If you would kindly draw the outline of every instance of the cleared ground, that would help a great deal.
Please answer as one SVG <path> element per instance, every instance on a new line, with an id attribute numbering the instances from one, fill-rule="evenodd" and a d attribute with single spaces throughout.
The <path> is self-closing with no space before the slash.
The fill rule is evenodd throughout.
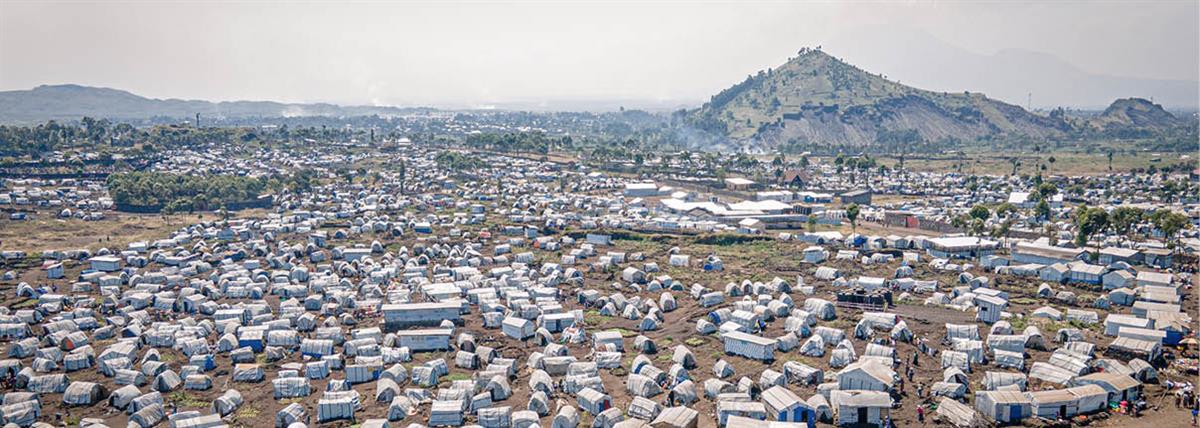
<path id="1" fill-rule="evenodd" d="M 50 250 L 68 250 L 81 248 L 98 249 L 102 247 L 113 249 L 124 249 L 131 242 L 156 240 L 166 238 L 173 231 L 190 224 L 219 218 L 217 213 L 163 215 L 123 213 L 108 211 L 104 220 L 88 221 L 73 218 L 63 219 L 57 217 L 57 211 L 41 210 L 32 213 L 33 220 L 10 221 L 7 214 L 0 218 L 0 249 L 8 251 L 25 251 L 30 254 Z M 265 215 L 265 210 L 247 210 L 229 214 L 234 218 L 261 216 Z"/>
<path id="2" fill-rule="evenodd" d="M 1047 168 L 1042 175 L 1076 176 L 1099 175 L 1128 172 L 1138 168 L 1146 169 L 1152 166 L 1158 168 L 1188 161 L 1178 153 L 1154 153 L 1150 152 L 1128 153 L 1114 153 L 1111 171 L 1106 152 L 1087 153 L 1061 150 L 1041 153 L 1025 152 L 996 152 L 970 153 L 960 156 L 907 156 L 904 162 L 904 167 L 912 171 L 945 173 L 952 172 L 975 175 L 1007 175 L 1012 173 L 1013 167 L 1010 158 L 1017 157 L 1020 163 L 1016 173 L 1023 175 L 1036 175 L 1044 163 Z M 893 167 L 899 165 L 899 158 L 894 156 L 878 156 L 879 163 Z M 1049 162 L 1050 157 L 1056 158 L 1054 163 Z M 1191 163 L 1196 161 L 1193 155 Z"/>
<path id="3" fill-rule="evenodd" d="M 798 275 L 817 288 L 815 297 L 833 300 L 833 285 L 813 278 L 816 265 L 800 263 L 804 243 L 722 236 L 684 236 L 631 233 L 619 235 L 613 246 L 597 248 L 601 254 L 607 251 L 640 252 L 663 268 L 663 272 L 688 285 L 699 283 L 722 291 L 727 283 L 745 280 L 766 281 L 778 276 L 794 283 Z M 595 308 L 584 308 L 572 297 L 580 289 L 560 287 L 566 309 L 584 309 L 588 333 L 619 328 L 626 336 L 626 351 L 621 369 L 600 371 L 605 385 L 617 408 L 627 408 L 633 397 L 624 388 L 625 372 L 635 355 L 632 338 L 641 333 L 658 343 L 661 352 L 649 356 L 661 370 L 670 367 L 670 348 L 684 342 L 694 353 L 698 365 L 690 374 L 699 383 L 712 376 L 712 365 L 721 358 L 733 363 L 736 373 L 730 383 L 743 375 L 757 381 L 762 370 L 770 368 L 780 372 L 784 363 L 792 359 L 825 370 L 826 382 L 837 372 L 828 365 L 828 357 L 814 358 L 801 356 L 795 352 L 777 353 L 777 361 L 766 363 L 724 354 L 720 340 L 714 335 L 701 336 L 694 333 L 695 321 L 716 308 L 702 308 L 684 292 L 674 292 L 680 309 L 666 313 L 666 322 L 657 330 L 637 333 L 638 321 L 599 315 Z M 275 413 L 288 404 L 300 402 L 315 419 L 317 401 L 329 380 L 311 381 L 313 394 L 302 399 L 274 400 L 271 382 L 283 363 L 303 362 L 297 353 L 278 363 L 262 361 L 267 381 L 259 383 L 235 383 L 230 380 L 232 365 L 227 353 L 216 356 L 218 369 L 211 373 L 215 386 L 209 391 L 177 391 L 164 396 L 181 410 L 205 409 L 228 388 L 240 390 L 246 403 L 227 421 L 234 426 L 272 427 Z M 518 376 L 510 381 L 515 395 L 495 405 L 523 410 L 529 401 L 531 370 L 526 366 L 528 355 L 539 347 L 507 337 L 496 329 L 484 329 L 476 307 L 459 330 L 474 333 L 479 345 L 495 347 L 503 357 L 517 358 Z M 918 338 L 924 338 L 938 348 L 945 333 L 944 323 L 974 323 L 974 313 L 920 305 L 923 295 L 889 309 L 901 315 Z M 906 393 L 892 414 L 897 427 L 917 426 L 915 407 L 929 401 L 915 396 L 915 386 L 940 381 L 942 372 L 937 360 L 922 356 L 913 381 L 907 381 Z M 111 426 L 124 426 L 127 415 L 113 411 L 103 403 L 84 408 L 63 408 L 60 394 L 44 394 L 44 420 L 53 421 L 59 413 L 69 423 L 84 417 L 104 418 Z M 1151 406 L 1163 408 L 1149 410 L 1140 420 L 1122 416 L 1090 423 L 1094 426 L 1183 426 L 1188 414 L 1159 399 L 1151 399 Z M 1033 296 L 1039 281 L 996 276 L 995 286 L 1012 294 L 1012 313 L 1026 313 L 1049 302 Z M 586 285 L 607 295 L 615 292 L 656 299 L 661 292 L 636 292 L 627 287 L 613 287 L 619 280 L 618 270 L 590 270 L 583 266 Z M 889 277 L 900 263 L 867 266 L 845 261 L 830 261 L 823 265 L 836 267 L 852 278 L 862 275 Z M 358 420 L 385 417 L 388 404 L 374 401 L 375 383 L 354 386 L 362 395 L 363 410 L 357 413 Z M 453 380 L 470 379 L 474 371 L 453 367 L 453 352 L 415 354 L 414 361 L 403 364 L 409 369 L 433 358 L 445 358 L 452 367 L 449 375 L 441 379 L 444 388 Z M 416 245 L 423 239 L 412 235 L 399 239 L 381 236 L 362 236 L 353 241 L 331 240 L 331 245 L 347 245 L 376 238 L 390 248 Z M 957 274 L 930 270 L 924 262 L 917 265 L 915 278 L 939 280 L 942 290 L 957 284 Z M 852 331 L 862 311 L 839 308 L 837 319 L 818 324 Z M 691 406 L 701 413 L 700 427 L 715 427 L 715 403 L 702 398 Z M 692 267 L 669 267 L 665 261 L 672 246 L 693 257 Z M 695 263 L 711 253 L 724 259 L 725 271 L 704 273 Z M 13 298 L 15 283 L 4 283 L 0 288 L 9 307 L 22 307 L 30 302 Z M 71 379 L 93 381 L 112 386 L 112 381 L 91 370 L 69 374 Z M 28 270 L 21 279 L 66 286 L 71 280 L 48 281 L 40 270 Z M 591 344 L 569 345 L 571 355 L 587 362 Z M 400 426 L 428 421 L 429 405 L 422 405 L 420 413 L 400 422 Z M 1097 327 L 1084 330 L 1087 340 L 1103 345 L 1109 341 Z M 775 338 L 783 334 L 783 320 L 773 321 L 762 335 Z M 171 349 L 159 349 L 174 367 L 184 362 L 184 356 Z M 561 253 L 533 250 L 539 262 L 557 262 Z M 1001 370 L 984 365 L 970 374 L 972 389 L 977 388 L 985 370 Z M 898 343 L 896 352 L 901 359 L 910 358 L 916 348 L 906 343 Z M 1049 351 L 1031 350 L 1025 364 L 1047 360 Z M 788 386 L 804 399 L 816 393 L 815 386 Z M 1042 330 L 1049 340 L 1061 323 L 1041 323 Z M 550 399 L 574 406 L 575 398 L 560 393 Z M 1099 294 L 1093 290 L 1071 288 L 1084 300 Z M 342 326 L 346 329 L 378 325 L 379 319 L 364 319 L 356 326 Z M 1161 397 L 1161 387 L 1147 384 L 1146 391 L 1151 397 Z M 72 262 L 68 268 L 68 278 L 76 277 L 81 266 Z M 854 339 L 857 354 L 862 355 L 866 341 Z M 581 426 L 589 426 L 593 417 L 582 413 Z M 490 254 L 497 240 L 485 244 L 484 254 Z M 270 295 L 265 299 L 277 309 L 278 298 Z M 1188 311 L 1196 311 L 1194 298 L 1187 302 Z M 552 417 L 543 417 L 540 425 L 550 426 Z M 100 351 L 112 340 L 93 344 Z M 348 426 L 347 421 L 322 426 Z M 730 306 L 735 298 L 727 298 L 723 306 Z M 806 297 L 793 292 L 798 303 Z M 1164 377 L 1181 378 L 1165 372 Z M 662 402 L 665 394 L 653 398 Z"/>

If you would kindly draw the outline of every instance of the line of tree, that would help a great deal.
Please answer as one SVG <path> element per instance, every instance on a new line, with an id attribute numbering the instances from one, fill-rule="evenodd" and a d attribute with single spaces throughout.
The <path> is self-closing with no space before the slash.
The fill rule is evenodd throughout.
<path id="1" fill-rule="evenodd" d="M 160 207 L 165 213 L 215 210 L 224 206 L 251 202 L 271 190 L 305 191 L 312 188 L 313 176 L 303 172 L 290 176 L 279 176 L 263 178 L 229 175 L 185 175 L 151 172 L 131 172 L 110 175 L 106 183 L 110 195 L 116 204 L 137 207 Z"/>
<path id="2" fill-rule="evenodd" d="M 1147 222 L 1166 238 L 1168 245 L 1173 246 L 1176 234 L 1189 226 L 1189 218 L 1185 215 L 1165 208 L 1161 208 L 1150 212 L 1131 207 L 1119 207 L 1110 212 L 1098 207 L 1090 207 L 1081 204 L 1073 213 L 1073 220 L 1076 227 L 1076 235 L 1073 243 L 1080 247 L 1085 246 L 1092 236 L 1103 231 L 1108 230 L 1121 234 L 1128 234 L 1132 227 L 1142 222 Z"/>
<path id="3" fill-rule="evenodd" d="M 476 156 L 464 153 L 449 151 L 442 151 L 437 154 L 434 160 L 440 168 L 453 170 L 459 172 L 464 172 L 473 171 L 484 167 L 486 164 Z"/>

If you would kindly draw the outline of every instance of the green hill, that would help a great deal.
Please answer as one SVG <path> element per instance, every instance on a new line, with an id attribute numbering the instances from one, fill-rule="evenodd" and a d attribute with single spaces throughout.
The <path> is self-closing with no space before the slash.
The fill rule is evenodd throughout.
<path id="1" fill-rule="evenodd" d="M 1180 119 L 1163 109 L 1161 105 L 1155 104 L 1147 100 L 1138 98 L 1117 99 L 1102 113 L 1089 121 L 1090 125 L 1097 128 L 1129 127 L 1140 128 L 1152 128 L 1159 129 L 1185 125 L 1186 121 Z"/>
<path id="2" fill-rule="evenodd" d="M 819 50 L 806 49 L 781 66 L 758 73 L 714 96 L 699 109 L 687 113 L 687 122 L 706 131 L 722 133 L 735 140 L 753 140 L 770 145 L 793 141 L 818 141 L 831 144 L 868 145 L 900 133 L 917 133 L 923 140 L 934 141 L 950 138 L 973 140 L 981 137 L 1009 134 L 1042 138 L 1060 136 L 1072 131 L 1073 126 L 1059 115 L 1044 116 L 1028 112 L 1019 107 L 988 98 L 982 94 L 933 92 L 907 86 L 857 68 Z"/>

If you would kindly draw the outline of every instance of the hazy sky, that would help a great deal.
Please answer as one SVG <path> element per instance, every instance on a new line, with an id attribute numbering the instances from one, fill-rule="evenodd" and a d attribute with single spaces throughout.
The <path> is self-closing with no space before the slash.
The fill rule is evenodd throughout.
<path id="1" fill-rule="evenodd" d="M 779 65 L 801 48 L 822 45 L 827 52 L 906 82 L 921 80 L 922 68 L 905 67 L 907 75 L 897 76 L 869 65 L 888 66 L 877 52 L 909 48 L 891 40 L 892 31 L 917 31 L 955 48 L 984 56 L 1011 49 L 1043 52 L 1092 74 L 1195 81 L 1200 73 L 1200 1 L 1165 2 L 815 2 L 727 3 L 705 2 L 467 2 L 405 3 L 241 2 L 22 3 L 0 0 L 0 89 L 27 89 L 40 84 L 74 83 L 117 88 L 156 98 L 239 99 L 460 107 L 570 100 L 633 100 L 631 104 L 695 104 L 757 70 Z M 836 50 L 839 41 L 848 46 L 874 45 L 875 49 Z"/>

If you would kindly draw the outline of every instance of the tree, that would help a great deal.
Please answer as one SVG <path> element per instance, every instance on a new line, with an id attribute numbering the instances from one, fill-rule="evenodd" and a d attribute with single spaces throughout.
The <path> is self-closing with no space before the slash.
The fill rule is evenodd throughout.
<path id="1" fill-rule="evenodd" d="M 1035 217 L 1045 221 L 1049 221 L 1052 215 L 1051 208 L 1046 200 L 1044 198 L 1039 200 L 1038 204 L 1035 207 L 1034 213 Z"/>
<path id="2" fill-rule="evenodd" d="M 1047 160 L 1049 163 L 1051 168 L 1054 164 L 1056 162 L 1056 158 L 1054 156 L 1050 156 Z"/>
<path id="3" fill-rule="evenodd" d="M 1016 207 L 1010 203 L 1006 202 L 999 205 L 995 210 L 995 215 L 1002 217 L 1007 217 L 1011 213 L 1013 213 L 1017 211 Z"/>
<path id="4" fill-rule="evenodd" d="M 969 216 L 975 219 L 982 221 L 986 221 L 990 217 L 990 213 L 986 206 L 980 205 L 974 205 L 969 212 Z"/>
<path id="5" fill-rule="evenodd" d="M 1112 150 L 1109 150 L 1107 154 L 1108 165 L 1108 169 L 1110 172 L 1113 168 L 1112 166 L 1114 154 Z"/>
<path id="6" fill-rule="evenodd" d="M 809 232 L 814 232 L 816 231 L 817 221 L 817 217 L 814 215 L 810 214 L 807 218 L 807 223 Z"/>
<path id="7" fill-rule="evenodd" d="M 1052 196 L 1058 193 L 1058 187 L 1050 183 L 1041 183 L 1037 188 L 1037 194 L 1040 200 L 1045 200 Z"/>
<path id="8" fill-rule="evenodd" d="M 1077 247 L 1084 247 L 1093 235 L 1105 229 L 1108 225 L 1108 213 L 1100 207 L 1088 207 L 1082 204 L 1077 210 L 1075 214 L 1075 222 L 1076 230 L 1075 243 Z"/>
<path id="9" fill-rule="evenodd" d="M 852 230 L 856 230 L 857 222 L 860 212 L 860 207 L 856 204 L 850 204 L 846 209 L 846 217 L 850 222 L 852 226 Z"/>
<path id="10" fill-rule="evenodd" d="M 800 159 L 800 166 L 803 167 L 808 167 L 809 165 L 809 160 L 807 156 L 802 156 Z"/>
<path id="11" fill-rule="evenodd" d="M 952 217 L 950 222 L 951 226 L 955 228 L 963 229 L 967 227 L 969 217 L 964 215 L 960 215 Z"/>
<path id="12" fill-rule="evenodd" d="M 985 221 L 978 218 L 971 217 L 969 224 L 969 232 L 973 235 L 981 235 L 985 229 Z"/>
<path id="13" fill-rule="evenodd" d="M 1133 226 L 1141 221 L 1144 215 L 1144 211 L 1133 207 L 1122 206 L 1113 210 L 1110 216 L 1110 220 L 1113 230 L 1123 235 L 1127 235 Z"/>
<path id="14" fill-rule="evenodd" d="M 993 229 L 992 234 L 994 238 L 1008 237 L 1011 231 L 1011 227 L 1013 223 L 1011 219 L 1003 221 L 998 227 Z"/>
<path id="15" fill-rule="evenodd" d="M 1163 208 L 1155 211 L 1151 216 L 1151 221 L 1159 231 L 1163 233 L 1169 244 L 1173 244 L 1173 239 L 1174 235 L 1187 226 L 1189 221 L 1188 217 L 1182 214 Z"/>

